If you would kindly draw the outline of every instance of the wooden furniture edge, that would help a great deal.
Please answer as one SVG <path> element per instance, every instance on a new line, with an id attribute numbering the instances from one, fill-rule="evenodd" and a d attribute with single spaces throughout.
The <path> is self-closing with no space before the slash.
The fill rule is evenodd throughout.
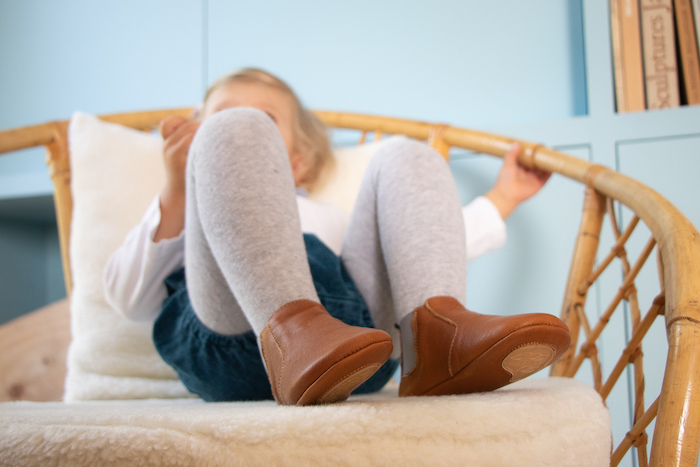
<path id="1" fill-rule="evenodd" d="M 66 361 L 68 348 L 71 338 L 69 304 L 68 299 L 63 299 L 17 318 L 0 326 L 0 398 L 0 402 L 17 400 L 40 401 L 58 401 L 62 400 L 66 370 Z"/>

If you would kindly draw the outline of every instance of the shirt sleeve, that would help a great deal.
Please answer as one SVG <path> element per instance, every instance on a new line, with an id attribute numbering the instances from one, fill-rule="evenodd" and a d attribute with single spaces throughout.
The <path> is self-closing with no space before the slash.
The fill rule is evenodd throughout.
<path id="1" fill-rule="evenodd" d="M 184 265 L 184 231 L 174 238 L 153 242 L 153 237 L 160 222 L 160 200 L 157 196 L 147 210 L 139 224 L 129 232 L 124 242 L 109 258 L 103 274 L 103 284 L 107 303 L 127 318 L 138 321 L 153 321 L 160 312 L 162 303 L 168 295 L 164 282 L 166 277 Z"/>
<path id="2" fill-rule="evenodd" d="M 471 261 L 484 254 L 502 247 L 505 243 L 507 238 L 506 231 L 506 226 L 498 210 L 491 201 L 481 195 L 463 208 L 463 214 L 465 225 L 467 252 L 467 261 Z"/>

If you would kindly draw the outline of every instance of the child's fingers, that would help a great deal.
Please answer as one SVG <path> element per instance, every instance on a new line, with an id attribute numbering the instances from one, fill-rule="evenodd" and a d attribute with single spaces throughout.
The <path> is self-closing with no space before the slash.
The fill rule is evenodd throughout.
<path id="1" fill-rule="evenodd" d="M 533 168 L 529 168 L 519 164 L 518 159 L 521 154 L 522 149 L 518 143 L 514 143 L 509 150 L 503 159 L 508 163 L 516 165 L 520 168 L 527 172 L 535 175 L 539 179 L 546 181 L 551 176 L 551 172 L 546 171 Z"/>
<path id="2" fill-rule="evenodd" d="M 177 129 L 190 121 L 187 118 L 179 116 L 170 116 L 161 121 L 160 126 L 160 132 L 163 138 L 166 139 Z"/>
<path id="3" fill-rule="evenodd" d="M 197 129 L 198 125 L 194 124 L 192 125 L 184 125 L 180 127 L 176 130 L 172 136 L 173 144 L 178 150 L 182 150 L 183 147 L 187 151 L 192 142 Z"/>
<path id="4" fill-rule="evenodd" d="M 543 171 L 539 171 L 538 176 L 539 179 L 544 183 L 551 177 L 552 173 L 550 172 Z"/>
<path id="5" fill-rule="evenodd" d="M 515 165 L 521 152 L 521 148 L 518 143 L 514 143 L 510 148 L 504 157 L 504 162 L 511 165 Z"/>
<path id="6" fill-rule="evenodd" d="M 175 128 L 165 140 L 165 144 L 168 145 L 175 146 L 179 145 L 181 141 L 186 140 L 191 142 L 199 126 L 199 122 L 193 122 L 189 121 L 183 124 L 182 124 Z"/>
<path id="7" fill-rule="evenodd" d="M 188 151 L 198 128 L 200 123 L 188 121 L 187 123 L 181 125 L 174 130 L 165 141 L 164 145 L 166 157 L 178 159 L 186 159 Z"/>
<path id="8" fill-rule="evenodd" d="M 179 126 L 173 131 L 171 135 L 173 138 L 180 139 L 187 137 L 193 137 L 200 125 L 199 122 L 188 121 L 186 123 Z"/>

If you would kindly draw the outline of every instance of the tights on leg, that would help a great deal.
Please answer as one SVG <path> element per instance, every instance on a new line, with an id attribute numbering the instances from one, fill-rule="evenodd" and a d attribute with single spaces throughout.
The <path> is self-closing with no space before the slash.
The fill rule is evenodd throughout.
<path id="1" fill-rule="evenodd" d="M 250 108 L 233 108 L 216 113 L 204 122 L 197 133 L 190 150 L 187 163 L 186 235 L 185 252 L 187 288 L 195 313 L 204 325 L 220 334 L 235 335 L 252 330 L 259 336 L 273 312 L 288 302 L 300 299 L 319 301 L 311 277 L 297 210 L 293 178 L 285 145 L 273 121 L 264 112 Z"/>
<path id="2" fill-rule="evenodd" d="M 403 138 L 396 138 L 382 147 L 369 164 L 344 241 L 342 253 L 343 262 L 367 303 L 376 326 L 392 335 L 396 355 L 398 351 L 398 332 L 394 327 L 432 296 L 451 295 L 464 305 L 466 290 L 466 245 L 462 211 L 456 186 L 448 166 L 440 155 L 424 144 Z M 410 332 L 402 322 L 401 333 L 406 344 L 406 332 Z"/>

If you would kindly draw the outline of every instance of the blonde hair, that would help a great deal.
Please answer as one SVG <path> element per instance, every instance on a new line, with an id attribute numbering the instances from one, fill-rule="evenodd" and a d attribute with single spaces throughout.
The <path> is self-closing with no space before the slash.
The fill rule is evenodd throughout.
<path id="1" fill-rule="evenodd" d="M 292 99 L 296 117 L 294 122 L 295 148 L 304 158 L 306 172 L 304 176 L 297 184 L 299 188 L 303 188 L 309 191 L 313 191 L 322 173 L 331 168 L 334 163 L 327 128 L 313 113 L 306 109 L 292 89 L 281 79 L 264 70 L 253 68 L 245 68 L 220 77 L 210 86 L 205 95 L 205 104 L 213 91 L 234 82 L 250 82 L 270 86 L 286 93 Z"/>

